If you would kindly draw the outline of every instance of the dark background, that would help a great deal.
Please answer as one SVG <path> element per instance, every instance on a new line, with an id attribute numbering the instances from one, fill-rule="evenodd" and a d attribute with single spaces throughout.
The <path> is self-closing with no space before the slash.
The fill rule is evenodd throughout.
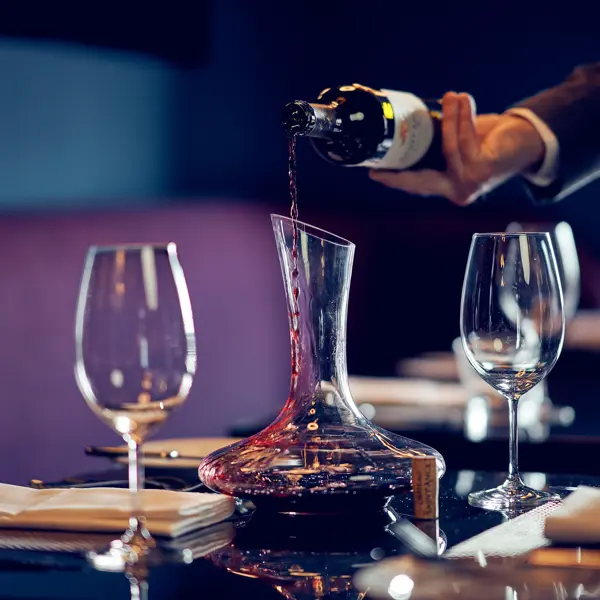
<path id="1" fill-rule="evenodd" d="M 94 243 L 171 238 L 179 242 L 197 316 L 201 371 L 190 402 L 196 412 L 177 415 L 167 433 L 195 435 L 224 433 L 231 421 L 271 414 L 284 400 L 290 373 L 284 299 L 268 213 L 288 211 L 286 138 L 279 121 L 281 106 L 293 99 L 312 99 L 326 86 L 356 82 L 436 97 L 448 90 L 468 91 L 476 98 L 479 112 L 501 111 L 518 100 L 563 80 L 575 65 L 600 59 L 599 8 L 576 13 L 570 6 L 537 10 L 522 3 L 517 11 L 496 3 L 422 3 L 422 9 L 402 2 L 288 2 L 203 0 L 196 2 L 0 2 L 0 258 L 2 365 L 3 394 L 22 410 L 5 424 L 1 439 L 14 441 L 24 419 L 39 437 L 46 428 L 68 431 L 60 453 L 79 452 L 84 442 L 117 442 L 109 431 L 91 441 L 89 431 L 103 431 L 78 394 L 72 378 L 72 321 L 84 249 Z M 363 169 L 345 169 L 324 163 L 301 141 L 298 152 L 300 218 L 357 242 L 349 319 L 349 366 L 352 373 L 392 375 L 399 358 L 433 350 L 448 350 L 457 333 L 460 292 L 470 238 L 475 231 L 501 230 L 513 219 L 544 221 L 565 219 L 572 225 L 579 246 L 583 283 L 582 306 L 597 307 L 600 252 L 600 185 L 592 184 L 556 206 L 536 209 L 517 180 L 502 187 L 474 206 L 462 210 L 441 199 L 412 197 L 373 184 Z M 67 414 L 47 422 L 60 402 Z M 43 385 L 33 388 L 32 368 Z M 49 430 L 46 449 L 57 441 Z"/>
<path id="2" fill-rule="evenodd" d="M 152 5 L 135 2 L 24 2 L 0 2 L 0 67 L 3 76 L 1 164 L 17 167 L 3 173 L 0 197 L 11 203 L 31 202 L 48 207 L 63 197 L 77 204 L 83 196 L 109 197 L 142 196 L 192 198 L 213 195 L 280 201 L 285 194 L 286 146 L 279 120 L 281 105 L 293 98 L 313 98 L 322 88 L 347 81 L 411 91 L 430 98 L 448 90 L 469 91 L 476 98 L 480 112 L 500 111 L 520 99 L 561 81 L 576 64 L 598 60 L 600 45 L 596 17 L 600 10 L 587 7 L 585 15 L 559 10 L 511 12 L 494 3 L 478 3 L 461 8 L 434 1 L 417 10 L 402 3 L 375 4 L 355 1 L 297 2 L 182 0 Z M 301 152 L 303 206 L 363 211 L 367 197 L 372 210 L 422 211 L 424 200 L 407 198 L 375 187 L 358 171 L 341 172 L 321 162 L 307 149 Z M 89 189 L 72 181 L 68 150 L 75 145 L 86 155 Z M 155 153 L 161 152 L 160 181 L 148 158 L 128 137 L 147 138 Z M 19 179 L 19 171 L 36 170 L 52 162 L 52 173 L 38 179 L 37 185 Z M 85 127 L 75 127 L 72 120 L 89 116 L 105 140 L 96 140 Z M 109 164 L 109 155 L 125 143 L 120 159 L 130 173 L 129 178 Z M 428 211 L 453 213 L 445 202 L 427 200 Z M 131 131 L 116 128 L 131 109 Z M 570 211 L 578 211 L 588 190 L 570 202 Z M 503 199 L 500 210 L 494 201 L 484 211 L 509 210 Z M 102 174 L 102 184 L 92 187 L 94 174 Z"/>

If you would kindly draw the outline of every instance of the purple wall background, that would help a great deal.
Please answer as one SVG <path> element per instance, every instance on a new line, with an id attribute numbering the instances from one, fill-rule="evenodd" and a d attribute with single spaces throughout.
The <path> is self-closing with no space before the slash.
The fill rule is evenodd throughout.
<path id="1" fill-rule="evenodd" d="M 234 422 L 245 419 L 259 420 L 281 407 L 287 395 L 289 380 L 289 344 L 284 291 L 267 207 L 219 203 L 191 207 L 124 212 L 83 213 L 63 215 L 26 215 L 2 217 L 0 223 L 0 375 L 2 395 L 0 399 L 0 481 L 25 484 L 30 478 L 53 479 L 84 470 L 103 467 L 105 462 L 84 456 L 83 447 L 89 444 L 119 444 L 119 437 L 93 415 L 76 388 L 73 373 L 75 308 L 85 252 L 90 244 L 177 241 L 190 292 L 197 332 L 199 367 L 189 400 L 154 437 L 174 437 L 223 435 Z"/>

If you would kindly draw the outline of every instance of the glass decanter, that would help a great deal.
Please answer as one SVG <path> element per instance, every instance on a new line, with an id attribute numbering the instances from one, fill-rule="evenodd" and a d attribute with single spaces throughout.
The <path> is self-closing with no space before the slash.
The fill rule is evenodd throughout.
<path id="1" fill-rule="evenodd" d="M 213 453 L 204 459 L 199 468 L 199 477 L 212 490 L 233 496 L 251 499 L 257 507 L 266 507 L 281 513 L 334 513 L 382 508 L 390 496 L 410 490 L 413 457 L 435 456 L 438 478 L 445 473 L 445 462 L 438 452 L 423 444 L 386 431 L 373 424 L 357 409 L 349 388 L 346 359 L 346 322 L 354 244 L 335 235 L 290 218 L 272 215 L 272 221 L 285 287 L 290 318 L 292 369 L 289 398 L 273 423 L 257 434 Z"/>

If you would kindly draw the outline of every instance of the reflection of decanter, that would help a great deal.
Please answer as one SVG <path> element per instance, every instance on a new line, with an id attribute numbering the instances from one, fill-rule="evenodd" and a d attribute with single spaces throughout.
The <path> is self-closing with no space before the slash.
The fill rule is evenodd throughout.
<path id="1" fill-rule="evenodd" d="M 215 564 L 235 574 L 259 579 L 270 585 L 288 600 L 338 599 L 351 600 L 365 597 L 353 586 L 353 578 L 356 571 L 387 556 L 391 556 L 404 552 L 403 545 L 385 529 L 391 520 L 384 514 L 377 518 L 350 520 L 346 517 L 301 517 L 273 516 L 269 513 L 262 513 L 268 516 L 260 520 L 258 511 L 245 527 L 239 527 L 234 543 L 211 554 L 207 557 Z"/>
<path id="2" fill-rule="evenodd" d="M 259 578 L 265 580 L 284 597 L 289 600 L 334 598 L 345 599 L 360 598 L 364 597 L 353 587 L 352 576 L 356 569 L 355 562 L 370 561 L 369 555 L 359 556 L 352 554 L 335 556 L 324 566 L 324 557 L 319 555 L 314 556 L 283 550 L 279 551 L 263 550 L 245 551 L 231 546 L 209 557 L 217 564 L 232 573 Z"/>
<path id="3" fill-rule="evenodd" d="M 419 456 L 436 456 L 438 478 L 445 472 L 444 460 L 438 452 L 425 445 L 388 432 L 370 423 L 357 408 L 349 391 L 346 361 L 346 318 L 354 245 L 346 240 L 305 224 L 274 215 L 272 219 L 284 280 L 290 314 L 293 367 L 289 398 L 276 420 L 259 434 L 209 455 L 198 469 L 202 481 L 213 490 L 235 496 L 251 498 L 258 507 L 266 505 L 280 512 L 334 513 L 357 509 L 380 508 L 390 496 L 411 488 L 411 458 Z M 297 235 L 297 266 L 293 258 L 295 226 Z"/>

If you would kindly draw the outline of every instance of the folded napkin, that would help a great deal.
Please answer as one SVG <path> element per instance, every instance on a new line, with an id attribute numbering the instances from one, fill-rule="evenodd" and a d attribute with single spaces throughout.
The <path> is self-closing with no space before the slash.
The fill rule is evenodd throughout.
<path id="1" fill-rule="evenodd" d="M 596 310 L 580 310 L 568 323 L 565 334 L 565 347 L 580 350 L 596 350 L 600 349 L 600 311 Z"/>
<path id="2" fill-rule="evenodd" d="M 24 530 L 0 530 L 0 553 L 3 552 L 2 558 L 6 558 L 6 551 L 35 551 L 50 552 L 60 554 L 82 554 L 88 552 L 103 552 L 115 538 L 115 534 L 106 532 L 96 533 L 73 531 L 67 532 L 58 531 Z M 228 545 L 233 539 L 235 534 L 235 525 L 231 522 L 222 522 L 176 538 L 159 538 L 158 542 L 161 550 L 166 551 L 185 562 L 191 556 L 194 560 Z M 45 556 L 43 561 L 48 562 L 49 558 Z"/>
<path id="3" fill-rule="evenodd" d="M 452 352 L 429 352 L 419 356 L 400 360 L 397 364 L 397 371 L 398 375 L 411 378 L 435 380 L 438 381 L 458 381 L 459 377 L 456 359 Z"/>
<path id="4" fill-rule="evenodd" d="M 557 502 L 549 502 L 482 532 L 454 546 L 444 554 L 444 558 L 453 559 L 471 557 L 512 557 L 524 555 L 535 550 L 547 546 L 551 543 L 544 535 L 544 524 L 550 516 L 561 505 Z"/>
<path id="5" fill-rule="evenodd" d="M 564 500 L 562 504 L 546 518 L 544 532 L 546 538 L 553 541 L 567 543 L 600 543 L 600 488 L 580 486 Z"/>
<path id="6" fill-rule="evenodd" d="M 453 383 L 442 383 L 424 379 L 382 378 L 375 378 L 359 376 L 351 376 L 349 380 L 350 390 L 355 401 L 360 404 L 367 403 L 374 405 L 410 405 L 444 407 L 457 407 L 464 408 L 469 398 L 461 385 Z"/>
<path id="7" fill-rule="evenodd" d="M 93 531 L 122 532 L 127 527 L 131 506 L 131 493 L 126 489 L 107 488 L 63 489 L 39 490 L 0 483 L 0 528 L 47 529 L 63 531 Z M 229 497 L 215 494 L 157 490 L 143 490 L 140 494 L 141 513 L 145 515 L 149 531 L 156 536 L 176 537 L 227 519 L 234 512 L 234 500 Z"/>

